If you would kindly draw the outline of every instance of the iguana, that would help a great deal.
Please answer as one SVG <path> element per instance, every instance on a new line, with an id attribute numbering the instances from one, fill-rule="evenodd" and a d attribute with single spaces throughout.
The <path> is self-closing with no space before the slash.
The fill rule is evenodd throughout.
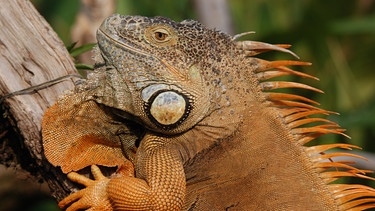
<path id="1" fill-rule="evenodd" d="M 162 17 L 123 16 L 116 13 L 104 21 L 97 32 L 96 69 L 86 81 L 77 86 L 75 91 L 63 97 L 46 111 L 42 127 L 43 143 L 46 157 L 55 166 L 60 166 L 69 179 L 87 187 L 62 200 L 58 205 L 69 210 L 85 209 L 96 210 L 361 210 L 375 207 L 375 190 L 365 185 L 332 183 L 337 179 L 348 176 L 373 179 L 365 175 L 366 171 L 350 166 L 350 161 L 336 159 L 340 156 L 360 157 L 354 154 L 340 152 L 326 153 L 327 150 L 338 148 L 350 149 L 359 147 L 342 143 L 311 146 L 311 141 L 322 135 L 332 133 L 345 135 L 337 124 L 320 116 L 334 113 L 316 107 L 316 102 L 302 96 L 271 91 L 283 88 L 300 88 L 320 92 L 320 90 L 304 84 L 277 80 L 278 76 L 293 75 L 316 79 L 312 76 L 287 68 L 292 65 L 303 66 L 311 63 L 290 60 L 268 61 L 255 57 L 258 53 L 273 50 L 294 54 L 287 49 L 290 45 L 273 45 L 261 42 L 236 40 L 243 34 L 233 37 L 221 32 L 206 28 L 197 21 L 189 20 L 178 22 Z M 117 174 L 105 178 L 98 166 L 118 166 Z M 74 172 L 91 165 L 94 180 Z"/>

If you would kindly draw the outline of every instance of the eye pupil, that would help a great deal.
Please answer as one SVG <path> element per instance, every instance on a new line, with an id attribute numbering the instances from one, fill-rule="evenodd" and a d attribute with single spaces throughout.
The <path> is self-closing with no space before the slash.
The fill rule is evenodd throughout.
<path id="1" fill-rule="evenodd" d="M 160 32 L 155 32 L 155 37 L 157 40 L 162 41 L 166 39 L 167 35 L 167 34 Z"/>

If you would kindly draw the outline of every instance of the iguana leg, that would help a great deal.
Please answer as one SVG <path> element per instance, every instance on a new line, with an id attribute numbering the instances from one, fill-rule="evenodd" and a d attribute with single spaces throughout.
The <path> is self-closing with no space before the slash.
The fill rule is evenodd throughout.
<path id="1" fill-rule="evenodd" d="M 186 183 L 186 179 L 180 154 L 174 147 L 169 144 L 170 140 L 160 137 L 149 135 L 145 135 L 137 151 L 136 174 L 137 178 L 125 177 L 111 179 L 107 187 L 107 192 L 116 210 L 131 210 L 135 209 L 142 210 L 180 210 L 183 204 L 185 197 Z"/>
<path id="2" fill-rule="evenodd" d="M 91 180 L 83 176 L 76 173 L 69 173 L 68 176 L 72 181 L 85 185 L 86 188 L 75 193 L 62 200 L 58 205 L 62 208 L 69 206 L 67 210 L 71 211 L 79 209 L 106 210 L 181 210 L 185 195 L 186 181 L 182 162 L 177 150 L 170 146 L 167 139 L 155 136 L 146 135 L 137 151 L 136 176 L 138 177 L 127 176 L 123 174 L 116 178 L 107 178 L 102 175 L 98 167 L 92 165 L 92 170 L 95 180 Z"/>

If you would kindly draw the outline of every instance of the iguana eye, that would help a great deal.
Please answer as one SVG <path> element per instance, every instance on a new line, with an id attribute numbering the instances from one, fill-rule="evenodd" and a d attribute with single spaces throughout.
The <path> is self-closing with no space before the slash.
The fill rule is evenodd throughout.
<path id="1" fill-rule="evenodd" d="M 157 30 L 154 34 L 154 38 L 159 41 L 165 41 L 167 39 L 168 35 L 168 34 L 158 31 Z"/>
<path id="2" fill-rule="evenodd" d="M 176 43 L 177 41 L 177 37 L 175 32 L 173 28 L 168 27 L 164 25 L 155 25 L 150 27 L 145 30 L 145 37 L 147 41 L 154 45 L 162 47 L 163 46 L 172 45 Z"/>

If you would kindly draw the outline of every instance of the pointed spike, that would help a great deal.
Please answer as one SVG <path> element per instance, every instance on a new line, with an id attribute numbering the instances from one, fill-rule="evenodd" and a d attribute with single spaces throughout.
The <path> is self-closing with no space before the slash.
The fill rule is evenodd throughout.
<path id="1" fill-rule="evenodd" d="M 355 184 L 356 185 L 350 184 L 329 184 L 328 187 L 331 192 L 331 193 L 335 194 L 334 193 L 349 189 L 356 188 L 355 186 L 359 186 Z"/>
<path id="2" fill-rule="evenodd" d="M 282 81 L 265 81 L 267 82 L 262 82 L 261 81 L 260 86 L 263 91 L 270 90 L 278 89 L 283 88 L 298 88 L 310 90 L 320 93 L 324 93 L 323 91 L 313 87 L 301 83 Z"/>
<path id="3" fill-rule="evenodd" d="M 302 136 L 300 137 L 302 138 L 298 139 L 298 143 L 303 146 L 312 141 L 328 133 L 330 133 L 330 131 L 325 132 L 327 133 L 316 133 L 318 132 L 312 133 L 314 132 L 303 134 L 304 135 L 300 134 L 298 134 Z M 317 144 L 316 146 L 318 146 Z M 341 133 L 340 134 L 341 136 Z"/>
<path id="4" fill-rule="evenodd" d="M 289 44 L 273 44 L 279 47 L 287 49 L 291 47 L 293 45 Z"/>
<path id="5" fill-rule="evenodd" d="M 334 194 L 338 192 L 350 189 L 361 189 L 374 190 L 375 192 L 375 189 L 372 188 L 364 185 L 356 184 L 329 184 L 328 189 Z"/>
<path id="6" fill-rule="evenodd" d="M 361 178 L 366 178 L 370 180 L 375 181 L 375 178 L 374 178 L 361 174 L 356 175 Z M 369 173 L 373 173 L 373 171 L 369 170 L 360 170 L 363 172 L 367 174 Z M 348 171 L 355 174 L 358 172 L 352 172 L 352 170 Z M 367 160 L 365 157 L 364 159 L 367 161 Z"/>
<path id="7" fill-rule="evenodd" d="M 246 51 L 252 51 L 256 52 L 271 51 L 273 50 L 291 54 L 293 56 L 299 59 L 299 57 L 293 52 L 287 49 L 280 47 L 280 46 L 262 42 L 252 41 L 247 40 L 245 41 L 238 41 L 235 43 L 238 48 L 243 50 Z"/>
<path id="8" fill-rule="evenodd" d="M 351 160 L 341 160 L 339 161 L 335 161 L 335 162 L 344 164 L 348 165 L 352 165 L 356 164 L 356 162 Z"/>
<path id="9" fill-rule="evenodd" d="M 318 173 L 324 172 L 328 169 L 326 168 L 320 168 L 314 167 L 313 169 Z"/>
<path id="10" fill-rule="evenodd" d="M 349 150 L 356 149 L 361 149 L 361 148 L 355 145 L 348 144 L 342 143 L 338 143 L 336 144 L 332 144 L 318 145 L 312 146 L 307 148 L 306 151 L 311 156 L 315 154 L 318 154 L 326 151 L 332 149 L 337 148 Z"/>
<path id="11" fill-rule="evenodd" d="M 350 210 L 353 211 L 361 211 L 369 209 L 375 208 L 375 203 L 370 203 L 372 204 L 367 204 L 358 206 Z"/>
<path id="12" fill-rule="evenodd" d="M 333 129 L 325 128 L 321 126 L 316 126 L 312 127 L 302 128 L 297 128 L 291 129 L 292 132 L 296 134 L 316 133 L 326 134 L 330 134 L 331 133 L 343 135 L 343 136 L 348 137 L 348 136 L 338 129 Z"/>
<path id="13" fill-rule="evenodd" d="M 348 157 L 352 157 L 364 160 L 368 160 L 364 157 L 356 154 L 351 153 L 341 152 L 335 152 L 333 153 L 329 153 L 320 155 L 312 158 L 313 161 L 316 162 L 322 162 L 320 161 L 334 158 L 342 157 L 343 156 Z"/>
<path id="14" fill-rule="evenodd" d="M 284 66 L 282 66 L 274 68 L 276 69 L 289 74 L 291 75 L 295 75 L 306 78 L 310 78 L 316 80 L 320 81 L 319 80 L 319 78 L 315 77 L 305 73 L 293 70 L 289 68 Z"/>
<path id="15" fill-rule="evenodd" d="M 349 172 L 337 171 L 330 171 L 328 172 L 324 172 L 320 173 L 320 176 L 323 178 L 333 178 L 350 177 L 355 177 L 358 175 Z"/>
<path id="16" fill-rule="evenodd" d="M 375 208 L 375 198 L 365 198 L 361 199 L 357 199 L 343 204 L 339 206 L 340 208 L 340 210 L 344 210 L 359 211 L 365 210 L 373 208 Z"/>
<path id="17" fill-rule="evenodd" d="M 325 110 L 318 110 L 314 109 L 316 110 L 309 110 L 302 112 L 295 113 L 291 115 L 285 117 L 286 124 L 287 123 L 291 123 L 289 122 L 295 121 L 302 118 L 308 117 L 308 116 L 317 114 L 328 115 L 330 114 L 330 112 Z"/>
<path id="18" fill-rule="evenodd" d="M 273 104 L 276 106 L 280 106 L 285 107 L 283 106 L 289 107 L 293 107 L 306 108 L 312 110 L 320 110 L 320 109 L 314 106 L 304 103 L 292 101 L 284 100 L 280 100 L 278 101 L 273 101 Z"/>
<path id="19" fill-rule="evenodd" d="M 248 31 L 250 32 L 245 32 L 238 34 L 234 35 L 232 38 L 233 42 L 234 41 L 244 36 L 251 34 L 255 34 L 257 32 L 253 31 Z"/>
<path id="20" fill-rule="evenodd" d="M 367 194 L 369 196 L 373 196 L 375 197 L 375 190 L 374 189 L 366 188 L 351 188 L 347 189 L 344 190 L 340 191 L 339 191 L 333 194 L 333 197 L 337 199 L 342 197 L 351 195 L 360 193 L 365 194 Z M 373 200 L 375 200 L 375 198 L 374 198 Z"/>
<path id="21" fill-rule="evenodd" d="M 366 191 L 356 190 L 352 190 L 354 191 L 349 191 L 347 195 L 340 195 L 335 198 L 341 202 L 341 203 L 345 203 L 359 198 L 369 196 L 370 193 Z"/>
<path id="22" fill-rule="evenodd" d="M 288 116 L 296 114 L 305 112 L 310 110 L 311 109 L 304 108 L 300 108 L 296 107 L 298 108 L 279 108 L 281 116 L 285 118 L 289 117 Z"/>
<path id="23" fill-rule="evenodd" d="M 343 133 L 347 130 L 342 128 L 340 128 L 336 123 L 335 125 L 329 124 L 322 124 L 314 127 L 317 127 L 327 129 L 335 130 L 335 132 L 339 132 Z M 350 138 L 350 137 L 346 135 L 346 137 Z"/>
<path id="24" fill-rule="evenodd" d="M 309 62 L 298 61 L 292 60 L 279 60 L 277 61 L 271 61 L 270 67 L 274 67 L 274 68 L 278 67 L 287 66 L 309 66 L 313 64 Z"/>
<path id="25" fill-rule="evenodd" d="M 349 169 L 354 171 L 358 171 L 358 173 L 363 174 L 365 174 L 365 172 L 361 171 L 358 169 L 352 166 L 338 162 L 316 162 L 318 163 L 314 163 L 313 166 L 315 168 L 321 168 L 325 169 L 334 168 L 343 168 L 348 170 Z"/>
<path id="26" fill-rule="evenodd" d="M 300 77 L 309 78 L 316 80 L 320 80 L 318 78 L 301 72 L 295 71 L 289 68 L 282 66 L 281 67 L 277 67 L 275 68 L 276 70 L 258 71 L 258 73 L 256 74 L 259 80 L 265 80 L 282 76 L 289 75 L 295 75 Z"/>
<path id="27" fill-rule="evenodd" d="M 307 124 L 316 122 L 320 122 L 329 123 L 327 124 L 333 127 L 340 127 L 337 124 L 329 120 L 322 118 L 305 118 L 307 119 L 297 120 L 292 122 L 287 125 L 291 128 L 294 128 Z"/>
<path id="28" fill-rule="evenodd" d="M 327 178 L 323 177 L 322 176 L 323 181 L 327 184 L 333 183 L 334 182 L 340 178 L 332 177 L 325 177 Z"/>
<path id="29" fill-rule="evenodd" d="M 275 68 L 281 71 L 288 72 L 286 69 L 280 67 L 291 66 L 308 66 L 312 64 L 308 62 L 297 61 L 293 60 L 286 60 L 270 61 L 262 59 L 257 58 L 253 58 L 256 62 L 258 64 L 258 68 L 254 71 L 259 72 L 269 71 L 268 70 Z"/>
<path id="30" fill-rule="evenodd" d="M 338 134 L 343 136 L 349 139 L 351 139 L 351 137 L 346 134 L 345 133 L 346 129 L 341 128 L 336 126 L 333 126 L 329 124 L 322 124 L 324 125 L 314 126 L 317 128 L 331 130 L 331 133 Z"/>
<path id="31" fill-rule="evenodd" d="M 319 103 L 315 101 L 302 96 L 296 95 L 295 94 L 279 93 L 267 92 L 269 93 L 265 93 L 266 98 L 270 100 L 298 100 L 313 104 L 318 105 L 319 105 Z"/>
<path id="32" fill-rule="evenodd" d="M 287 75 L 291 75 L 289 73 L 281 71 L 270 71 L 272 70 L 268 71 L 256 73 L 257 78 L 261 81 L 267 80 L 273 78 Z"/>
<path id="33" fill-rule="evenodd" d="M 311 134 L 307 135 L 302 138 L 298 139 L 298 143 L 303 146 L 304 145 L 308 143 L 313 140 L 314 140 L 319 137 L 323 135 L 324 134 L 316 133 L 315 134 Z"/>

